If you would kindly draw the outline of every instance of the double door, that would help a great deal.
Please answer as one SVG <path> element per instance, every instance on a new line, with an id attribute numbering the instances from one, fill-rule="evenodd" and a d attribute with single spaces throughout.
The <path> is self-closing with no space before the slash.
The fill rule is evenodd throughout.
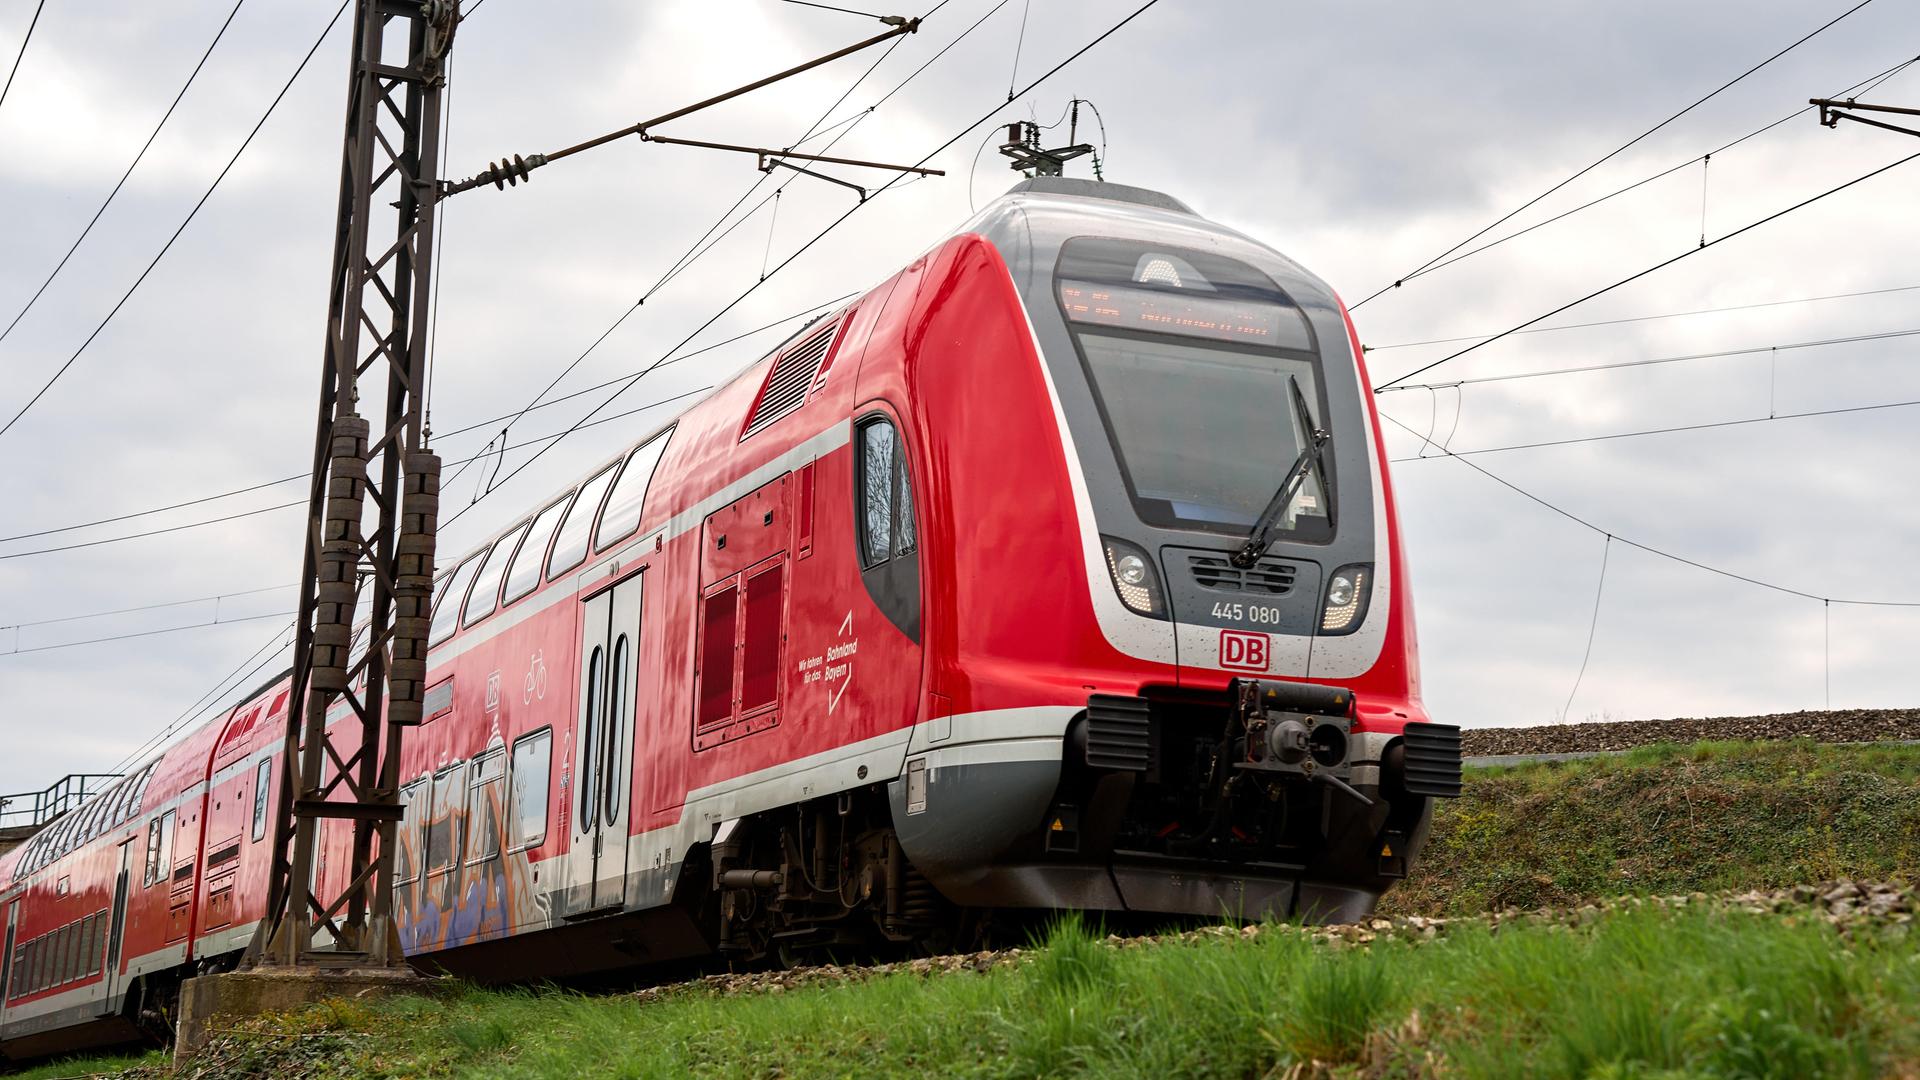
<path id="1" fill-rule="evenodd" d="M 581 661 L 570 796 L 571 837 L 566 915 L 575 918 L 608 911 L 624 905 L 632 808 L 636 666 L 642 605 L 643 574 L 636 574 L 583 600 Z"/>

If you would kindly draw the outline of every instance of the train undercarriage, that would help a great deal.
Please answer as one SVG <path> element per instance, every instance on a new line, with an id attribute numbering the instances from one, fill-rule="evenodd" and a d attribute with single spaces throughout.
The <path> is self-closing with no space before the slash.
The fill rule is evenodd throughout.
<path id="1" fill-rule="evenodd" d="M 906 779 L 849 791 L 725 824 L 711 846 L 704 881 L 719 955 L 738 961 L 811 962 L 824 952 L 842 956 L 980 947 L 1002 935 L 1024 935 L 1045 912 L 1083 910 L 1109 925 L 1148 928 L 1203 920 L 1285 918 L 1328 923 L 1364 917 L 1390 882 L 1402 877 L 1426 838 L 1430 800 L 1459 792 L 1458 728 L 1420 723 L 1395 736 L 1352 731 L 1349 694 L 1330 688 L 1241 680 L 1223 695 L 1095 696 L 1067 728 L 1055 760 L 949 765 L 914 792 Z M 919 813 L 944 785 L 940 816 Z"/>

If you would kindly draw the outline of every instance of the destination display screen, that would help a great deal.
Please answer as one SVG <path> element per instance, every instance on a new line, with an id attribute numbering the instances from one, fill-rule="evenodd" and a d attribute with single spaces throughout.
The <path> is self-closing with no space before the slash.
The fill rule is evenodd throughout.
<path id="1" fill-rule="evenodd" d="M 1180 294 L 1121 285 L 1101 284 L 1064 278 L 1059 281 L 1061 307 L 1072 322 L 1284 348 L 1303 349 L 1311 347 L 1301 316 L 1295 308 L 1188 293 Z"/>

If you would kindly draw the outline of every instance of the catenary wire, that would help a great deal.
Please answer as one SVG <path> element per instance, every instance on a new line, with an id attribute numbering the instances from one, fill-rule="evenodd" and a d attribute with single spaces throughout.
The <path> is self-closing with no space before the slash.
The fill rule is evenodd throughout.
<path id="1" fill-rule="evenodd" d="M 22 648 L 17 647 L 5 652 L 0 652 L 0 657 L 5 657 L 60 650 L 82 646 L 144 638 L 212 627 L 234 625 L 268 619 L 293 617 L 297 612 L 285 611 L 264 614 L 241 616 L 203 622 L 60 643 Z"/>
<path id="2" fill-rule="evenodd" d="M 73 365 L 131 298 L 188 227 L 253 141 L 332 30 L 352 0 L 344 0 L 336 12 L 236 151 L 147 266 L 82 343 L 39 389 L 0 430 L 0 436 L 5 435 L 52 387 Z"/>
<path id="3" fill-rule="evenodd" d="M 68 263 L 123 188 L 204 68 L 208 60 L 246 1 L 237 0 L 183 84 L 131 162 L 83 229 L 36 290 L 0 334 L 0 343 L 4 341 L 21 322 Z"/>
<path id="4" fill-rule="evenodd" d="M 50 547 L 0 554 L 0 561 L 88 548 L 178 532 L 308 505 L 308 501 L 303 499 L 211 518 L 133 533 Z M 598 425 L 629 417 L 646 410 L 685 399 L 710 390 L 713 386 L 709 385 L 644 404 L 635 408 L 601 418 L 590 424 L 573 426 L 560 433 L 538 437 L 503 447 L 508 450 L 524 448 L 559 439 L 579 428 Z M 489 458 L 496 453 L 491 443 L 477 454 L 445 463 L 449 465 L 464 465 Z M 459 476 L 457 471 L 446 483 Z"/>
<path id="5" fill-rule="evenodd" d="M 1920 289 L 1920 284 L 1726 306 L 1540 327 L 1533 327 L 1515 332 L 1516 336 L 1659 320 L 1681 317 L 1730 312 L 1821 301 L 1883 295 Z M 1469 341 L 1488 336 L 1493 332 L 1375 346 L 1362 346 L 1365 352 L 1370 353 L 1394 349 Z"/>
<path id="6" fill-rule="evenodd" d="M 856 15 L 877 20 L 882 20 L 882 16 L 869 12 L 815 2 L 815 0 L 783 0 L 787 3 L 837 12 Z"/>
<path id="7" fill-rule="evenodd" d="M 1920 601 L 1849 599 L 1825 596 L 1727 570 L 1659 548 L 1630 539 L 1574 514 L 1494 473 L 1475 462 L 1441 446 L 1432 445 L 1440 456 L 1456 460 L 1481 475 L 1552 512 L 1599 534 L 1610 536 L 1616 541 L 1646 552 L 1717 575 L 1780 593 L 1808 599 L 1855 606 L 1920 608 Z M 1405 423 L 1383 413 L 1384 418 L 1424 442 L 1423 436 Z"/>
<path id="8" fill-rule="evenodd" d="M 115 765 L 115 771 L 117 771 L 125 766 L 130 760 L 137 759 L 140 753 L 144 753 L 147 747 L 154 745 L 163 740 L 177 730 L 190 714 L 193 714 L 194 710 L 199 707 L 202 701 L 204 701 L 218 693 L 228 680 L 223 679 L 197 701 L 184 712 L 179 720 L 165 728 L 160 735 L 146 743 L 132 755 L 127 761 L 123 761 L 120 765 Z M 305 474 L 287 478 L 286 480 L 270 482 L 262 485 L 256 485 L 246 490 L 257 490 L 264 487 L 276 486 L 279 484 L 306 478 Z M 463 23 L 468 18 L 472 17 L 486 0 L 477 0 L 472 6 L 462 13 L 461 18 Z M 254 672 L 257 672 L 266 662 L 271 660 L 273 657 L 269 656 L 267 660 L 255 665 L 253 671 L 249 673 L 248 678 Z M 215 498 L 225 497 L 223 496 L 215 496 L 192 501 L 196 503 L 210 501 Z M 267 645 L 262 647 L 262 650 L 272 645 L 274 640 L 278 640 L 279 634 L 276 634 L 274 638 L 268 640 Z M 758 330 L 754 330 L 727 341 L 738 340 L 738 337 L 743 337 L 751 334 L 761 332 Z M 243 660 L 235 670 L 238 671 L 240 667 L 244 667 L 248 661 L 252 660 L 253 656 L 249 656 L 248 660 Z M 716 348 L 728 342 L 721 342 L 701 350 L 702 352 L 708 349 Z M 128 516 L 140 516 L 138 515 L 124 515 L 120 518 L 114 520 L 121 520 Z M 291 633 L 293 627 L 289 626 L 285 632 Z M 291 644 L 290 640 L 282 645 L 283 648 Z M 948 0 L 943 0 L 939 6 L 944 6 Z M 770 328 L 773 325 L 779 325 L 776 323 L 760 329 Z M 560 399 L 556 399 L 556 403 L 561 400 L 567 400 L 564 397 Z M 230 494 L 236 494 L 240 492 L 227 493 Z M 63 529 L 54 531 L 68 531 Z M 778 322 L 789 321 L 784 319 Z M 252 655 L 257 656 L 259 651 Z M 568 398 L 575 395 L 567 395 Z M 196 715 L 193 719 L 199 719 Z M 464 431 L 469 429 L 460 429 Z M 938 7 L 933 10 L 937 11 Z M 744 202 L 745 195 L 742 199 Z M 229 678 L 232 677 L 230 672 Z M 342 9 L 344 11 L 344 3 Z"/>
<path id="9" fill-rule="evenodd" d="M 999 0 L 996 4 L 973 23 L 873 103 L 847 119 L 828 126 L 793 144 L 797 147 L 843 124 L 848 125 L 848 132 L 843 132 L 822 148 L 822 152 L 830 149 L 841 141 L 847 133 L 917 78 L 949 51 L 970 35 L 989 18 L 1012 0 Z M 689 253 L 695 258 L 705 254 L 748 220 L 772 198 L 771 193 L 723 229 L 709 241 L 704 236 Z M 687 263 L 673 267 L 659 284 L 663 285 L 687 268 Z M 765 179 L 761 179 L 728 210 L 729 215 L 740 206 Z M 893 186 L 902 187 L 924 180 L 923 176 Z M 783 190 L 795 180 L 789 179 L 781 184 L 777 190 Z M 943 5 L 936 6 L 925 18 L 929 18 Z M 715 229 L 727 218 L 724 214 L 715 225 Z M 709 235 L 713 235 L 713 229 L 709 229 Z"/>
<path id="10" fill-rule="evenodd" d="M 1604 590 L 1612 540 L 1612 536 L 1608 534 L 1605 540 L 1590 625 L 1582 660 L 1566 702 L 1561 711 L 1562 721 L 1568 716 L 1591 657 Z"/>
<path id="11" fill-rule="evenodd" d="M 311 474 L 303 472 L 273 480 L 162 506 L 69 525 L 0 537 L 0 543 L 57 534 L 159 514 L 309 479 Z M 847 299 L 856 294 L 848 293 L 673 358 L 667 364 L 680 362 L 770 330 Z M 542 403 L 535 408 L 547 408 L 616 384 L 629 376 L 629 372 Z M 479 429 L 488 428 L 514 414 L 504 414 L 438 434 L 439 439 L 451 438 Z"/>
<path id="12" fill-rule="evenodd" d="M 294 587 L 296 582 L 250 589 L 233 591 L 187 599 L 147 604 L 102 611 L 0 625 L 0 631 L 88 620 L 110 616 L 179 607 L 280 590 Z"/>
<path id="13" fill-rule="evenodd" d="M 1920 335 L 1920 327 L 1824 339 L 1756 346 L 1683 355 L 1602 363 L 1524 372 L 1515 372 L 1467 378 L 1441 383 L 1399 383 L 1381 387 L 1380 393 L 1457 388 L 1463 386 L 1654 366 L 1708 359 L 1760 354 L 1774 354 L 1785 351 L 1894 339 Z"/>
<path id="14" fill-rule="evenodd" d="M 1898 401 L 1720 421 L 1716 421 L 1649 429 L 1486 447 L 1450 450 L 1453 456 L 1467 456 L 1618 440 L 1665 434 L 1681 433 L 1760 424 L 1781 421 L 1863 413 L 1920 406 L 1920 399 Z M 1434 459 L 1430 454 L 1390 459 L 1394 463 Z M 1422 435 L 1422 442 L 1432 445 L 1431 440 Z"/>
<path id="15" fill-rule="evenodd" d="M 1722 145 L 1550 217 L 1448 258 L 1433 263 L 1404 277 L 1399 284 L 1415 280 L 1601 204 L 1713 157 L 1814 110 L 1815 106 L 1807 105 Z M 1876 85 L 1920 61 L 1920 56 L 1915 56 L 1830 96 L 1838 98 L 1869 84 Z"/>
<path id="16" fill-rule="evenodd" d="M 552 389 L 613 333 L 652 296 L 699 258 L 716 246 L 736 229 L 749 220 L 763 207 L 782 193 L 791 179 L 777 186 L 772 194 L 722 228 L 721 227 L 767 180 L 767 175 L 763 174 L 733 203 L 679 259 L 644 293 L 606 328 L 588 347 L 551 380 L 543 390 L 532 399 L 527 408 L 531 409 Z M 822 149 L 830 149 L 853 130 L 859 121 L 872 113 L 906 86 L 917 78 L 956 45 L 967 37 L 1010 0 L 1000 1 L 903 79 L 898 82 L 864 111 L 856 116 L 853 121 Z M 818 134 L 827 119 L 906 38 L 898 39 L 860 75 L 810 127 L 807 133 L 793 145 L 799 145 Z M 525 411 L 509 419 L 496 437 L 502 441 L 512 426 Z M 942 0 L 922 17 L 922 21 L 929 20 L 952 0 Z M 715 320 L 710 320 L 682 341 L 681 346 L 701 332 Z M 890 182 L 873 193 L 877 195 L 896 184 L 901 177 L 896 176 Z M 763 260 L 761 277 L 756 285 L 771 276 Z M 477 498 L 453 517 L 458 517 L 478 502 Z M 496 482 L 497 478 L 489 480 L 485 493 L 490 493 Z M 826 231 L 831 231 L 839 222 L 835 221 Z M 515 475 L 521 470 L 517 468 L 508 477 Z M 734 304 L 729 304 L 720 314 L 731 308 Z M 746 294 L 732 302 L 737 304 Z M 632 377 L 644 374 L 646 369 Z"/>
<path id="17" fill-rule="evenodd" d="M 770 270 L 765 278 L 755 281 L 687 335 L 675 349 L 693 339 L 758 289 L 762 284 L 797 259 L 871 201 L 871 197 L 849 208 Z M 1027 85 L 1015 97 L 1023 96 L 1158 4 L 1160 0 L 1147 1 Z M 1000 102 L 914 163 L 916 167 L 924 164 L 965 137 L 1006 106 Z M 576 422 L 576 427 L 581 426 L 636 384 L 663 361 L 665 357 L 634 375 Z M 565 438 L 572 428 L 516 466 L 500 483 L 508 482 Z M 442 527 L 448 526 L 479 504 L 478 499 L 442 522 Z M 877 195 L 898 184 L 905 174 L 895 176 L 875 191 Z"/>
<path id="18" fill-rule="evenodd" d="M 1157 4 L 1160 0 L 1148 0 L 1091 41 L 1050 69 L 1032 82 L 1020 93 L 1024 94 L 1048 79 L 1087 52 L 1130 23 Z M 509 475 L 507 479 L 511 479 L 512 475 L 516 475 L 541 454 L 573 431 L 583 428 L 590 422 L 593 415 L 623 393 L 648 372 L 667 362 L 667 358 L 663 357 L 662 359 L 647 367 L 627 381 L 615 394 L 606 399 L 598 406 L 554 439 L 554 441 L 516 468 L 513 473 Z M 865 205 L 864 201 L 842 215 L 826 227 L 822 232 L 818 234 L 799 249 L 790 255 L 778 265 L 774 267 L 770 274 L 777 273 L 782 268 L 796 259 L 820 239 L 846 219 L 861 206 Z M 978 120 L 964 128 L 961 132 L 921 159 L 917 164 L 922 164 L 949 147 L 988 119 L 1003 106 L 997 106 L 985 114 Z M 696 335 L 721 317 L 747 295 L 760 285 L 757 281 L 755 284 L 733 301 L 730 302 L 693 333 Z M 453 520 L 472 508 L 475 503 L 452 516 L 454 517 L 443 523 L 443 527 L 452 523 Z M 896 176 L 879 190 L 884 190 L 899 183 L 900 177 Z M 254 667 L 254 671 L 258 671 L 267 661 L 263 661 Z M 215 691 L 209 692 L 209 697 L 220 688 L 216 685 Z M 689 335 L 683 342 L 690 341 L 693 335 Z M 272 646 L 271 639 L 263 649 Z M 189 708 L 189 712 L 200 703 L 196 702 L 196 705 Z M 924 64 L 920 71 L 926 70 Z M 936 54 L 935 60 L 940 54 Z M 177 727 L 177 724 L 169 726 Z M 941 54 L 945 53 L 944 48 Z M 920 72 L 916 71 L 915 76 Z"/>
<path id="19" fill-rule="evenodd" d="M 1016 42 L 1016 47 L 1013 54 L 1006 102 L 1011 103 L 1016 97 L 1014 89 L 1017 78 L 1019 62 L 1024 43 L 1024 35 L 1030 13 L 1031 0 L 1024 0 L 1022 17 Z"/>
<path id="20" fill-rule="evenodd" d="M 705 252 L 700 248 L 767 180 L 770 174 L 762 173 L 669 268 L 579 354 L 567 364 L 518 412 L 507 419 L 498 437 L 503 438 L 526 413 L 540 404 L 544 398 L 593 353 L 659 290 Z M 907 39 L 904 35 L 894 40 L 806 131 L 796 145 L 811 137 L 858 86 Z M 757 206 L 735 222 L 736 226 L 759 210 Z M 937 7 L 922 18 L 929 18 L 938 11 Z"/>
<path id="21" fill-rule="evenodd" d="M 1508 329 L 1388 381 L 1374 392 L 1378 393 L 1551 317 L 1717 245 L 1919 158 L 1920 152 L 1896 160 L 1750 223 L 1646 268 Z"/>
<path id="22" fill-rule="evenodd" d="M 45 0 L 38 0 L 34 11 L 15 58 L 4 86 L 0 86 L 0 105 L 3 105 L 12 85 L 45 5 Z"/>
<path id="23" fill-rule="evenodd" d="M 1407 278 L 1425 269 L 1494 229 L 1682 117 L 1865 6 L 1873 0 L 1860 0 L 1844 12 L 1665 119 L 1557 183 L 1491 223 L 1352 306 L 1352 310 L 1356 310 L 1386 292 L 1399 287 Z"/>
<path id="24" fill-rule="evenodd" d="M 278 656 L 279 650 L 268 652 L 279 641 L 281 650 L 290 646 L 293 624 L 290 620 L 287 625 L 275 632 L 266 642 L 238 664 L 157 733 L 132 750 L 107 770 L 110 774 L 123 772 L 190 722 L 197 721 L 204 712 L 220 704 L 218 698 L 226 692 L 229 682 L 236 689 L 251 679 L 255 674 Z M 257 659 L 258 663 L 243 676 L 240 672 Z M 265 659 L 259 659 L 262 653 L 268 653 Z M 283 634 L 288 639 L 282 642 Z"/>

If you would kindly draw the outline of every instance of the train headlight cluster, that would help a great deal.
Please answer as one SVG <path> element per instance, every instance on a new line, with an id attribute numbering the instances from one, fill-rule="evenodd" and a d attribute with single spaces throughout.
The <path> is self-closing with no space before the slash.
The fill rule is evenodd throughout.
<path id="1" fill-rule="evenodd" d="M 1136 545 L 1123 540 L 1102 536 L 1104 553 L 1115 589 L 1125 606 L 1135 613 L 1161 619 L 1168 617 L 1163 590 L 1147 553 Z"/>
<path id="2" fill-rule="evenodd" d="M 1329 576 L 1325 594 L 1320 632 L 1324 634 L 1345 634 L 1356 630 L 1365 616 L 1371 579 L 1371 567 L 1367 565 L 1349 565 L 1339 569 Z"/>

